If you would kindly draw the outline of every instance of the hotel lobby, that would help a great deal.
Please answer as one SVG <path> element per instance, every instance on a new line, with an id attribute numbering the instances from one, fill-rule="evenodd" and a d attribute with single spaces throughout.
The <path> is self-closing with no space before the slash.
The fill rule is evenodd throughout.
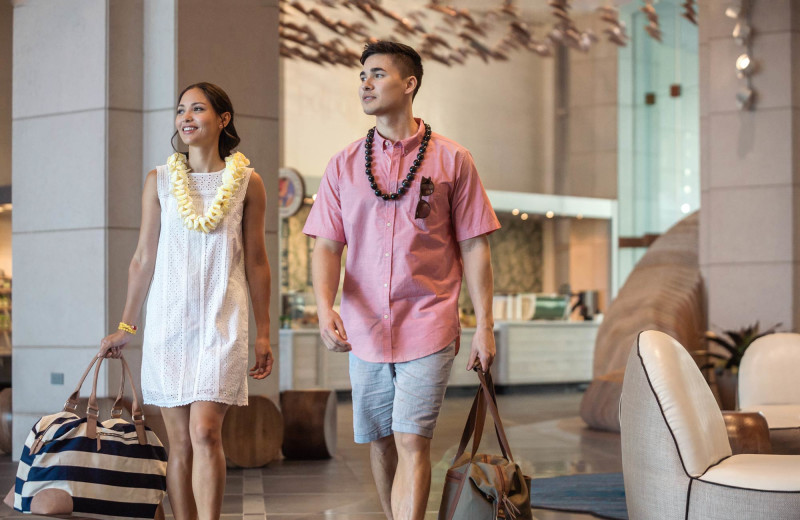
<path id="1" fill-rule="evenodd" d="M 205 81 L 221 86 L 234 102 L 241 150 L 261 176 L 267 196 L 263 235 L 271 271 L 269 340 L 275 360 L 270 377 L 248 380 L 249 406 L 229 408 L 222 431 L 227 467 L 221 519 L 386 519 L 371 471 L 369 445 L 354 443 L 349 355 L 327 349 L 320 333 L 312 265 L 315 239 L 303 233 L 331 157 L 376 125 L 359 101 L 359 55 L 368 41 L 398 40 L 420 51 L 425 78 L 413 105 L 414 115 L 469 151 L 501 228 L 488 236 L 493 274 L 492 318 L 497 354 L 491 370 L 496 402 L 467 365 L 479 311 L 463 283 L 458 301 L 460 343 L 431 445 L 431 487 L 424 519 L 478 518 L 462 508 L 446 515 L 448 485 L 462 477 L 451 471 L 472 407 L 482 419 L 479 453 L 498 455 L 511 449 L 521 476 L 495 496 L 483 494 L 494 519 L 800 519 L 800 225 L 800 16 L 798 0 L 0 0 L 0 486 L 23 492 L 41 418 L 60 412 L 106 335 L 116 331 L 128 296 L 129 267 L 139 240 L 147 173 L 185 146 L 174 138 L 176 98 L 187 85 Z M 108 418 L 124 374 L 111 359 L 95 375 L 100 422 Z M 124 350 L 135 386 L 141 392 L 143 337 L 135 334 Z M 156 406 L 143 406 L 144 423 L 169 453 L 164 420 Z M 249 368 L 255 361 L 256 319 L 249 309 Z M 139 417 L 138 402 L 128 394 L 121 413 L 126 421 Z M 533 517 L 508 506 L 509 496 L 522 493 Z M 168 492 L 154 518 L 176 519 Z M 0 504 L 0 518 L 37 518 L 12 507 Z M 92 383 L 89 375 L 76 413 L 82 418 Z M 501 434 L 491 416 L 493 402 L 502 420 Z"/>

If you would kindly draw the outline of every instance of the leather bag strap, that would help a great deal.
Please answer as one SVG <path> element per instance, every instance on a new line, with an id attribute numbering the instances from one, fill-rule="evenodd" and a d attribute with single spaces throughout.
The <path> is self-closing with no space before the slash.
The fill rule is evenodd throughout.
<path id="1" fill-rule="evenodd" d="M 513 461 L 509 445 L 497 410 L 496 393 L 490 373 L 484 373 L 478 369 L 474 369 L 478 375 L 480 384 L 471 408 L 458 450 L 453 462 L 454 463 L 464 454 L 470 436 L 473 440 L 470 460 L 459 480 L 459 485 L 455 495 L 455 499 L 450 508 L 447 520 L 452 520 L 465 485 L 469 477 L 469 465 L 477 453 L 480 442 L 485 421 L 487 406 L 492 415 L 499 444 L 504 457 L 509 461 Z"/>
<path id="2" fill-rule="evenodd" d="M 119 357 L 123 370 L 122 384 L 124 384 L 126 376 L 132 391 L 132 405 L 131 414 L 137 434 L 137 439 L 140 445 L 147 445 L 146 432 L 144 425 L 144 417 L 133 378 L 126 360 L 123 355 Z M 99 412 L 97 401 L 97 384 L 101 365 L 104 358 L 97 358 L 101 361 L 96 365 L 92 388 L 87 409 L 87 436 L 92 439 L 96 438 L 97 419 Z M 116 401 L 112 410 L 112 418 L 115 410 L 121 400 L 123 389 L 121 388 Z"/>
<path id="3" fill-rule="evenodd" d="M 495 428 L 502 451 L 504 456 L 509 462 L 513 462 L 513 458 L 500 416 L 497 408 L 496 399 L 493 382 L 490 374 L 478 371 L 478 375 L 484 394 L 486 405 L 491 413 L 495 424 Z"/>
<path id="4" fill-rule="evenodd" d="M 95 356 L 86 369 L 77 384 L 74 390 L 67 400 L 62 411 L 77 413 L 78 402 L 79 398 L 79 393 L 86 378 L 93 367 L 101 358 Z"/>

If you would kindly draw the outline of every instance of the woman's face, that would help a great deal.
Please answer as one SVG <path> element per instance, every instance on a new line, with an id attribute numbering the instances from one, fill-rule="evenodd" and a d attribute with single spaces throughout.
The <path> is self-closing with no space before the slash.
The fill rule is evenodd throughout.
<path id="1" fill-rule="evenodd" d="M 201 89 L 193 88 L 183 94 L 176 110 L 175 126 L 183 142 L 188 146 L 197 147 L 216 146 L 223 128 L 228 122 L 231 116 L 227 112 L 221 115 L 216 113 Z"/>

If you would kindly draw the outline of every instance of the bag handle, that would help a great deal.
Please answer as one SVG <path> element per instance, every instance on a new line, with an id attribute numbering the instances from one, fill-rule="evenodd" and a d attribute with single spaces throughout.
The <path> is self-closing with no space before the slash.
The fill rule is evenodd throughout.
<path id="1" fill-rule="evenodd" d="M 94 365 L 101 358 L 95 357 L 86 369 L 79 381 L 75 389 L 68 398 L 62 410 L 66 412 L 77 413 L 79 401 L 79 394 L 86 378 Z M 123 370 L 117 397 L 112 407 L 111 414 L 112 418 L 116 418 L 121 417 L 123 408 L 122 404 L 122 400 L 124 396 L 124 388 L 126 376 L 125 371 Z"/>
<path id="2" fill-rule="evenodd" d="M 495 424 L 495 428 L 501 448 L 505 456 L 510 462 L 514 461 L 499 413 L 497 406 L 495 391 L 491 374 L 478 371 L 478 376 L 482 386 L 487 407 L 492 415 Z"/>
<path id="3" fill-rule="evenodd" d="M 486 408 L 489 408 L 495 423 L 495 430 L 502 454 L 507 460 L 513 460 L 510 450 L 497 409 L 496 393 L 490 373 L 484 373 L 476 368 L 481 385 L 478 389 L 471 408 L 453 463 L 462 456 L 471 437 L 473 438 L 471 458 L 475 456 L 479 447 L 485 422 Z"/>
<path id="4" fill-rule="evenodd" d="M 91 393 L 89 397 L 86 415 L 87 419 L 87 437 L 95 439 L 97 435 L 97 422 L 99 411 L 97 400 L 97 385 L 99 377 L 99 372 L 104 358 L 95 357 L 84 372 L 75 389 L 68 399 L 64 407 L 64 411 L 76 413 L 78 405 L 78 397 L 81 388 L 93 365 L 95 369 Z M 132 374 L 125 358 L 121 355 L 119 359 L 122 363 L 123 373 L 120 388 L 111 413 L 112 417 L 121 417 L 122 409 L 121 402 L 123 397 L 125 380 L 127 379 L 131 388 L 133 396 L 131 414 L 137 434 L 137 438 L 140 445 L 147 445 L 146 432 L 144 425 L 144 419 L 137 391 Z"/>
<path id="5" fill-rule="evenodd" d="M 479 446 L 485 421 L 487 407 L 492 415 L 498 440 L 503 456 L 512 463 L 513 459 L 500 417 L 498 410 L 495 390 L 491 374 L 482 372 L 476 365 L 475 371 L 477 372 L 480 384 L 472 405 L 457 453 L 453 460 L 454 464 L 463 454 L 471 436 L 473 440 L 470 461 L 474 459 Z M 447 520 L 453 520 L 454 515 L 464 486 L 469 477 L 466 469 L 460 478 L 459 486 L 455 495 L 455 501 L 451 506 Z"/>
<path id="6" fill-rule="evenodd" d="M 90 363 L 79 380 L 74 390 L 65 403 L 63 410 L 66 412 L 77 413 L 79 394 L 86 378 L 93 367 L 101 358 L 95 356 Z"/>

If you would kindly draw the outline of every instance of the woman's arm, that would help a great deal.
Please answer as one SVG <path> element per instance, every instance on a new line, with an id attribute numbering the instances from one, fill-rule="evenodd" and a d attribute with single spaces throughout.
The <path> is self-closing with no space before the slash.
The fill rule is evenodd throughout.
<path id="1" fill-rule="evenodd" d="M 252 172 L 244 202 L 243 226 L 245 266 L 251 301 L 256 322 L 257 334 L 255 349 L 256 363 L 250 370 L 250 375 L 256 379 L 262 379 L 268 376 L 271 372 L 274 359 L 272 354 L 269 337 L 270 321 L 269 313 L 271 278 L 265 243 L 265 230 L 264 225 L 266 209 L 266 193 L 262 179 L 256 172 Z"/>
<path id="2" fill-rule="evenodd" d="M 126 302 L 121 321 L 134 325 L 139 323 L 143 303 L 152 280 L 155 265 L 160 229 L 160 216 L 161 210 L 157 192 L 157 174 L 155 169 L 148 173 L 144 186 L 142 197 L 142 215 L 139 239 L 135 252 L 129 267 L 127 295 Z M 131 340 L 132 334 L 118 330 L 104 338 L 101 342 L 101 349 L 98 356 L 103 357 L 109 355 L 113 357 L 119 357 L 120 349 Z"/>

